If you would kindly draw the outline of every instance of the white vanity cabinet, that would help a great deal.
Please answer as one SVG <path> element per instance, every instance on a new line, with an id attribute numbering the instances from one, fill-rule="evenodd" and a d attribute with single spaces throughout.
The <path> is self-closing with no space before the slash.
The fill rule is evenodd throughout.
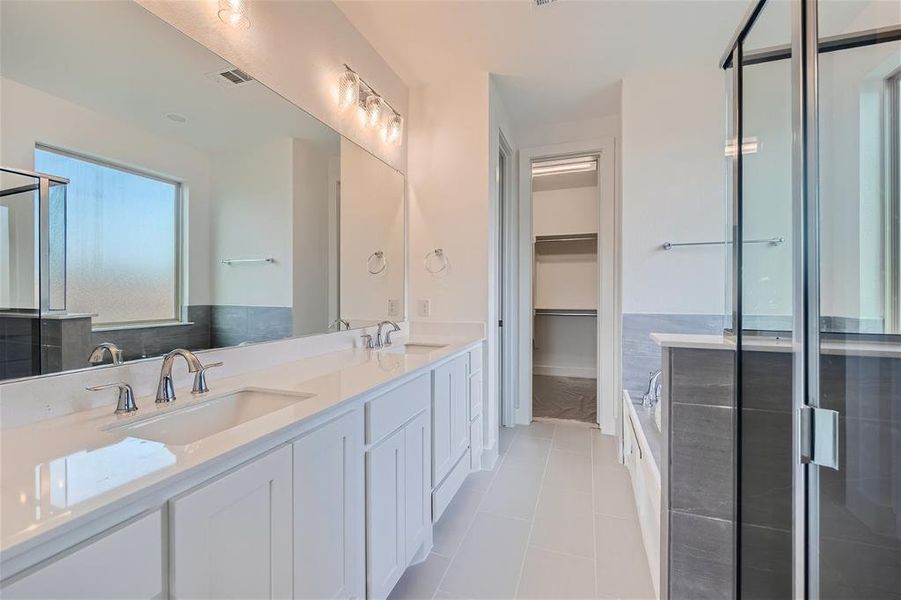
<path id="1" fill-rule="evenodd" d="M 482 361 L 482 348 L 480 346 L 468 352 L 469 433 L 470 453 L 470 470 L 480 470 L 482 465 L 481 458 L 483 445 L 482 440 L 483 384 Z"/>
<path id="2" fill-rule="evenodd" d="M 363 409 L 356 409 L 303 435 L 293 443 L 294 598 L 365 598 L 364 468 L 363 463 L 364 429 Z"/>
<path id="3" fill-rule="evenodd" d="M 50 560 L 0 589 L 0 597 L 7 599 L 79 599 L 155 598 L 163 596 L 164 584 L 164 560 L 162 515 L 158 510 L 88 540 Z"/>
<path id="4" fill-rule="evenodd" d="M 431 519 L 429 504 L 431 488 L 430 467 L 431 463 L 430 432 L 428 413 L 430 386 L 429 376 L 425 374 L 369 402 L 366 406 L 367 413 L 366 492 L 366 564 L 368 598 L 386 598 L 431 533 Z"/>
<path id="5" fill-rule="evenodd" d="M 468 447 L 469 427 L 468 384 L 468 355 L 462 355 L 438 367 L 433 371 L 432 384 L 433 481 L 436 485 L 440 484 L 455 466 Z"/>
<path id="6" fill-rule="evenodd" d="M 283 446 L 218 478 L 170 501 L 170 594 L 172 598 L 290 598 L 292 594 L 292 454 L 290 446 Z M 110 566 L 110 572 L 114 572 L 117 565 L 114 561 Z M 130 560 L 127 552 L 121 557 Z"/>

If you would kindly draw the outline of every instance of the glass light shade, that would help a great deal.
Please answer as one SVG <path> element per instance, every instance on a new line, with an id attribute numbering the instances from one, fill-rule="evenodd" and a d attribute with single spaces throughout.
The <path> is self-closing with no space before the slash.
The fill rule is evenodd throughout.
<path id="1" fill-rule="evenodd" d="M 339 77 L 339 107 L 342 109 L 347 109 L 358 104 L 360 87 L 359 82 L 359 78 L 357 74 L 347 68 Z"/>
<path id="2" fill-rule="evenodd" d="M 382 123 L 384 115 L 384 103 L 381 97 L 371 93 L 366 99 L 364 108 L 365 110 L 366 124 L 372 127 L 379 127 Z"/>
<path id="3" fill-rule="evenodd" d="M 250 25 L 248 0 L 219 0 L 219 5 L 218 16 L 220 20 L 234 28 L 239 29 L 247 29 Z"/>
<path id="4" fill-rule="evenodd" d="M 397 145 L 401 143 L 403 131 L 403 119 L 400 115 L 392 114 L 388 118 L 385 126 L 384 133 L 385 141 L 392 144 Z"/>

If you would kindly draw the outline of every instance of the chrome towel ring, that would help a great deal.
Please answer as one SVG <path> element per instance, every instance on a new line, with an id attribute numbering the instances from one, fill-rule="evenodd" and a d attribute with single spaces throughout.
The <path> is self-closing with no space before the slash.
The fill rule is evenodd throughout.
<path id="1" fill-rule="evenodd" d="M 368 272 L 373 275 L 381 274 L 387 267 L 388 263 L 383 251 L 377 250 L 370 255 L 367 261 Z M 374 263 L 374 258 L 375 260 L 375 266 Z"/>
<path id="2" fill-rule="evenodd" d="M 424 265 L 427 271 L 432 274 L 435 275 L 439 274 L 447 270 L 449 266 L 449 262 L 444 250 L 440 248 L 436 248 L 424 256 Z M 438 260 L 439 264 L 438 268 L 434 268 L 432 257 Z"/>

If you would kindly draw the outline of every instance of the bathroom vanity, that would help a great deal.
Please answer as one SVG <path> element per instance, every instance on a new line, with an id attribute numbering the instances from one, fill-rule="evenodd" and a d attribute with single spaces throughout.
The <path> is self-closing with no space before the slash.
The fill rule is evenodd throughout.
<path id="1" fill-rule="evenodd" d="M 347 349 L 210 380 L 210 393 L 192 398 L 183 375 L 172 405 L 155 405 L 153 397 L 137 393 L 138 412 L 123 416 L 113 415 L 114 394 L 102 405 L 79 410 L 83 398 L 47 400 L 49 418 L 19 416 L 23 422 L 2 431 L 2 537 L 0 594 L 5 598 L 70 597 L 216 597 L 381 598 L 387 596 L 408 566 L 425 558 L 432 547 L 432 520 L 438 518 L 471 469 L 478 467 L 482 444 L 480 379 L 483 341 L 478 337 L 434 338 L 415 346 L 401 339 L 381 350 Z M 222 351 L 238 361 L 260 354 L 262 346 Z"/>

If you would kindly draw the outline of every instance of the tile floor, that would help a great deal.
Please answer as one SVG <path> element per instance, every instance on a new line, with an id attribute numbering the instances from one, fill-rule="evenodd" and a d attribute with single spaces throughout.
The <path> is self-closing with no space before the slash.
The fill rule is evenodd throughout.
<path id="1" fill-rule="evenodd" d="M 501 430 L 500 447 L 501 457 L 495 469 L 471 474 L 434 529 L 434 548 L 427 560 L 408 569 L 390 596 L 391 600 L 435 598 L 555 598 L 650 599 L 654 597 L 627 469 L 617 462 L 614 440 L 581 423 L 538 421 L 529 426 Z"/>

